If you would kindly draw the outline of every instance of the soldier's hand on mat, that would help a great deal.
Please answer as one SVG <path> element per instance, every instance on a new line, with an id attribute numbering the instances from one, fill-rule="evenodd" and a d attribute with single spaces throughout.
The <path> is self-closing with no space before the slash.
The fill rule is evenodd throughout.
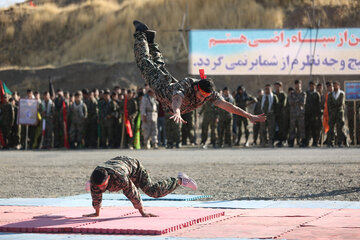
<path id="1" fill-rule="evenodd" d="M 143 209 L 144 208 L 140 208 L 139 211 L 143 218 L 144 217 L 159 217 L 157 215 L 150 213 L 145 213 Z"/>
<path id="2" fill-rule="evenodd" d="M 159 216 L 151 213 L 144 213 L 146 212 L 142 213 L 142 217 L 157 217 Z"/>
<path id="3" fill-rule="evenodd" d="M 258 115 L 251 115 L 249 118 L 249 119 L 252 123 L 261 122 L 265 122 L 266 120 L 266 116 L 265 114 L 262 114 Z"/>
<path id="4" fill-rule="evenodd" d="M 186 121 L 182 119 L 181 114 L 178 112 L 177 112 L 172 116 L 169 118 L 172 119 L 177 123 L 179 124 L 182 123 L 186 124 L 187 123 Z"/>
<path id="5" fill-rule="evenodd" d="M 91 213 L 93 214 L 84 214 L 83 217 L 96 217 L 100 216 L 96 213 Z"/>

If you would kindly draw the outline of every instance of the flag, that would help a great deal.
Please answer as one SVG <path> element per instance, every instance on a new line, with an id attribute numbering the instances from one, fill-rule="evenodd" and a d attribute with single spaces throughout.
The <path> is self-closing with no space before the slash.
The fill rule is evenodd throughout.
<path id="1" fill-rule="evenodd" d="M 205 74 L 204 69 L 199 69 L 199 71 L 201 79 L 206 79 L 206 78 Z"/>
<path id="2" fill-rule="evenodd" d="M 128 118 L 127 100 L 127 95 L 125 95 L 124 104 L 124 114 L 126 131 L 129 137 L 132 138 L 133 136 L 133 134 L 130 121 Z"/>
<path id="3" fill-rule="evenodd" d="M 4 100 L 5 91 L 4 90 L 3 85 L 1 79 L 0 81 L 0 103 L 2 104 Z"/>
<path id="4" fill-rule="evenodd" d="M 326 94 L 325 99 L 324 109 L 323 118 L 323 125 L 324 131 L 326 134 L 329 130 L 329 120 L 328 103 L 328 94 Z"/>
<path id="5" fill-rule="evenodd" d="M 70 147 L 68 139 L 67 128 L 67 111 L 65 102 L 64 100 L 62 104 L 63 110 L 63 117 L 64 131 L 63 129 L 64 133 L 64 146 L 69 149 Z"/>
<path id="6" fill-rule="evenodd" d="M 141 114 L 139 113 L 136 119 L 135 128 L 134 146 L 135 149 L 141 149 L 140 139 L 140 135 L 141 119 Z"/>
<path id="7" fill-rule="evenodd" d="M 4 98 L 3 100 L 5 94 L 12 95 L 12 91 L 6 86 L 5 82 L 4 82 L 0 80 L 0 100 L 2 104 L 3 102 Z"/>
<path id="8" fill-rule="evenodd" d="M 55 97 L 55 93 L 54 86 L 52 82 L 51 78 L 49 78 L 49 91 L 51 98 L 54 98 Z"/>

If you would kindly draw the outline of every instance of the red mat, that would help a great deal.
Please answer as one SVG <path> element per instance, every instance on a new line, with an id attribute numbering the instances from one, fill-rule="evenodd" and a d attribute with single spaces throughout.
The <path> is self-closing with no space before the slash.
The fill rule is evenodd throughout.
<path id="1" fill-rule="evenodd" d="M 189 226 L 223 216 L 226 213 L 222 210 L 207 209 L 191 208 L 166 208 L 152 207 L 145 210 L 159 216 L 155 218 L 143 218 L 139 213 L 116 220 L 104 221 L 89 225 L 74 228 L 74 232 L 83 233 L 129 234 L 146 235 L 157 235 L 169 233 Z"/>
<path id="2" fill-rule="evenodd" d="M 41 207 L 27 209 L 33 211 L 32 214 L 25 212 L 21 213 L 21 208 L 8 213 L 10 217 L 7 219 L 12 223 L 4 222 L 0 223 L 0 231 L 5 232 L 63 233 L 68 233 L 73 232 L 80 233 L 135 234 L 151 234 L 151 235 L 167 233 L 224 215 L 224 211 L 219 210 L 192 208 L 148 208 L 145 210 L 160 216 L 153 218 L 142 218 L 136 209 L 128 207 L 109 207 L 101 210 L 101 217 L 95 218 L 82 217 L 83 214 L 91 213 L 94 211 L 91 207 L 85 208 L 63 208 L 51 207 L 54 213 L 50 214 L 39 214 L 46 212 L 51 209 L 41 209 Z"/>
<path id="3" fill-rule="evenodd" d="M 323 215 L 332 211 L 334 210 L 329 209 L 307 209 L 287 208 L 267 208 L 263 209 L 255 209 L 244 214 L 244 216 L 268 217 L 318 217 L 323 216 Z"/>
<path id="4" fill-rule="evenodd" d="M 298 228 L 293 231 L 284 234 L 279 237 L 279 239 L 301 239 L 322 240 L 353 240 L 360 239 L 360 229 L 356 228 L 329 228 L 309 227 L 300 227 L 302 228 Z"/>
<path id="5" fill-rule="evenodd" d="M 22 220 L 30 215 L 28 213 L 22 215 L 25 217 L 21 218 L 21 213 L 13 213 L 12 223 L 2 224 L 0 227 L 0 231 L 5 232 L 24 232 L 57 233 L 72 232 L 73 228 L 81 226 L 95 223 L 99 221 L 107 221 L 112 220 L 135 213 L 138 211 L 133 209 L 127 208 L 104 208 L 101 213 L 103 217 L 96 218 L 82 217 L 83 214 L 91 213 L 95 211 L 90 207 L 84 208 L 69 208 L 63 209 L 63 212 L 58 212 L 63 208 L 52 207 L 53 212 L 57 212 L 59 213 L 46 215 L 41 215 L 35 210 L 40 210 L 42 208 L 36 209 L 34 207 L 32 217 L 25 220 Z M 15 218 L 18 219 L 15 222 Z"/>

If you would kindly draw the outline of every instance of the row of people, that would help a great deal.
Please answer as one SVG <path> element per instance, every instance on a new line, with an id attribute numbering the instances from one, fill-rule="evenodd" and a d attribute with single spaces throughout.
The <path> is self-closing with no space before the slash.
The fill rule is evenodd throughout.
<path id="1" fill-rule="evenodd" d="M 344 130 L 345 120 L 345 94 L 340 88 L 339 82 L 326 82 L 326 92 L 323 94 L 323 85 L 320 83 L 309 82 L 309 87 L 307 91 L 302 91 L 302 84 L 301 80 L 296 80 L 293 87 L 289 88 L 287 93 L 283 91 L 281 82 L 276 82 L 273 86 L 266 84 L 264 88 L 258 90 L 257 97 L 253 97 L 247 93 L 243 86 L 239 86 L 232 95 L 226 86 L 221 93 L 225 100 L 235 104 L 246 111 L 251 107 L 254 114 L 265 114 L 267 118 L 265 122 L 253 124 L 253 145 L 257 145 L 259 138 L 261 146 L 276 146 L 281 147 L 285 144 L 292 148 L 296 144 L 302 147 L 312 146 L 316 147 L 321 144 L 321 137 L 326 134 L 327 138 L 324 142 L 327 146 L 332 147 L 336 144 L 340 147 L 344 145 L 348 146 L 347 137 Z M 228 146 L 239 145 L 244 131 L 245 135 L 245 141 L 244 146 L 249 147 L 249 137 L 250 133 L 247 119 L 242 117 L 230 114 L 216 107 L 210 103 L 207 103 L 202 110 L 203 114 L 202 131 L 202 136 L 201 143 L 205 149 L 207 147 L 208 129 L 211 129 L 211 136 L 210 143 L 214 146 L 223 146 L 224 144 Z"/>
<path id="2" fill-rule="evenodd" d="M 66 147 L 75 148 L 116 148 L 121 147 L 134 148 L 134 137 L 137 126 L 136 121 L 138 116 L 141 120 L 141 143 L 146 148 L 158 148 L 159 144 L 170 148 L 185 145 L 189 142 L 196 145 L 196 127 L 199 117 L 196 111 L 185 114 L 181 117 L 188 123 L 180 125 L 169 119 L 171 114 L 164 112 L 153 91 L 146 86 L 137 91 L 122 89 L 116 86 L 111 93 L 109 89 L 101 90 L 94 89 L 91 91 L 84 89 L 72 95 L 59 89 L 53 98 L 49 92 L 44 92 L 41 98 L 39 93 L 28 90 L 26 98 L 38 100 L 39 106 L 38 125 L 29 127 L 28 147 L 36 149 L 40 147 L 45 149 Z M 258 144 L 258 138 L 261 146 L 282 146 L 286 144 L 292 148 L 296 143 L 302 147 L 311 146 L 318 146 L 321 142 L 322 133 L 327 133 L 327 139 L 325 143 L 330 146 L 347 144 L 344 128 L 345 93 L 341 91 L 339 82 L 326 82 L 326 93 L 323 95 L 322 84 L 309 83 L 309 88 L 305 93 L 302 89 L 302 84 L 301 80 L 296 80 L 294 88 L 290 87 L 287 93 L 283 91 L 281 82 L 276 82 L 273 89 L 269 83 L 262 89 L 258 90 L 257 97 L 253 97 L 247 93 L 243 86 L 239 86 L 236 91 L 231 94 L 227 86 L 219 93 L 227 101 L 245 110 L 251 109 L 254 114 L 265 114 L 267 118 L 266 122 L 253 124 L 253 145 Z M 246 147 L 250 145 L 249 138 L 250 134 L 248 120 L 240 116 L 235 115 L 216 107 L 208 101 L 199 112 L 202 116 L 201 131 L 201 146 L 207 148 L 208 130 L 210 126 L 210 143 L 215 147 L 239 145 L 244 132 L 245 138 L 244 143 Z M 19 94 L 15 91 L 12 98 L 5 97 L 0 109 L 1 145 L 7 148 L 20 148 L 25 146 L 25 129 L 17 124 Z M 129 123 L 125 123 L 125 112 Z"/>

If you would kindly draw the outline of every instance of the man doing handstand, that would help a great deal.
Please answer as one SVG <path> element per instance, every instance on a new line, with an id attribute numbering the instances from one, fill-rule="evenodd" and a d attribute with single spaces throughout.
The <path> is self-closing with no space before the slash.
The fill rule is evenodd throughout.
<path id="1" fill-rule="evenodd" d="M 92 199 L 92 203 L 95 213 L 84 215 L 84 217 L 97 217 L 100 215 L 100 211 L 102 199 L 102 194 L 107 190 L 111 192 L 116 192 L 123 190 L 124 195 L 131 201 L 134 207 L 139 210 L 140 214 L 144 217 L 156 217 L 156 215 L 149 213 L 145 213 L 143 207 L 139 191 L 139 188 L 148 196 L 156 198 L 162 197 L 174 191 L 180 185 L 196 190 L 197 186 L 196 182 L 183 173 L 179 173 L 177 178 L 172 177 L 155 183 L 153 183 L 146 169 L 141 164 L 139 160 L 125 156 L 119 156 L 105 162 L 103 166 L 97 166 L 92 173 L 90 179 L 90 186 Z"/>
<path id="2" fill-rule="evenodd" d="M 135 40 L 134 45 L 134 49 L 135 59 L 144 79 L 155 92 L 158 101 L 162 103 L 164 110 L 174 115 L 171 117 L 176 123 L 185 122 L 180 115 L 189 112 L 203 105 L 206 101 L 210 101 L 216 106 L 234 114 L 249 118 L 251 122 L 264 122 L 266 118 L 265 114 L 257 115 L 253 115 L 226 101 L 215 91 L 213 80 L 204 78 L 200 80 L 188 77 L 180 81 L 176 80 L 166 69 L 164 59 L 159 49 L 158 44 L 154 43 L 155 34 L 156 32 L 149 29 L 145 24 L 135 20 L 133 23 L 136 29 L 134 35 Z"/>

